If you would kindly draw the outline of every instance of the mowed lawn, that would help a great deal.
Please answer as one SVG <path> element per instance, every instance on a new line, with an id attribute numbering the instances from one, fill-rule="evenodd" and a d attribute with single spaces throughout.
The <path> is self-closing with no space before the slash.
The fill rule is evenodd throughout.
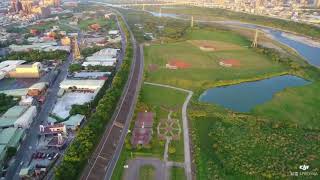
<path id="1" fill-rule="evenodd" d="M 187 32 L 186 37 L 187 40 L 205 40 L 222 41 L 225 43 L 231 43 L 242 47 L 238 50 L 234 50 L 212 51 L 211 52 L 203 51 L 198 47 L 191 43 L 186 41 L 174 43 L 152 45 L 145 48 L 145 70 L 147 73 L 147 81 L 162 83 L 190 89 L 200 89 L 214 86 L 219 81 L 230 81 L 253 78 L 259 76 L 265 76 L 286 71 L 286 69 L 280 65 L 270 61 L 266 56 L 257 53 L 247 47 L 251 44 L 244 38 L 231 32 L 223 31 L 194 30 Z M 172 60 L 179 60 L 191 65 L 191 67 L 185 69 L 171 70 L 165 68 L 165 65 Z M 240 66 L 228 68 L 219 65 L 219 62 L 228 59 L 235 59 L 240 61 Z M 150 65 L 157 66 L 156 70 L 149 69 Z"/>

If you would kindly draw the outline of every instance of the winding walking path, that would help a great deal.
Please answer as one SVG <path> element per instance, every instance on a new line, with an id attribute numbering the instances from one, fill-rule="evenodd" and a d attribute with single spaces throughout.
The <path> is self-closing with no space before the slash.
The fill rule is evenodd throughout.
<path id="1" fill-rule="evenodd" d="M 167 85 L 154 83 L 148 82 L 144 82 L 144 84 L 152 85 L 157 86 L 169 88 L 188 93 L 188 95 L 183 105 L 182 110 L 182 117 L 183 127 L 184 145 L 184 157 L 185 171 L 187 179 L 188 180 L 192 180 L 191 161 L 190 145 L 189 132 L 188 126 L 187 111 L 187 107 L 191 98 L 193 94 L 193 92 L 189 90 L 184 89 L 171 86 Z"/>

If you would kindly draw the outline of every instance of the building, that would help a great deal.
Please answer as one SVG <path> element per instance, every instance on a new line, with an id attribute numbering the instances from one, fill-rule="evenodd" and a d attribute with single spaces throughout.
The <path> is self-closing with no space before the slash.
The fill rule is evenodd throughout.
<path id="1" fill-rule="evenodd" d="M 105 48 L 107 49 L 103 49 L 93 54 L 93 55 L 86 58 L 86 62 L 83 63 L 82 66 L 86 66 L 85 67 L 90 65 L 93 66 L 101 65 L 102 66 L 113 66 L 115 65 L 117 61 L 117 57 L 120 50 L 121 49 Z"/>
<path id="2" fill-rule="evenodd" d="M 106 80 L 74 80 L 66 79 L 60 83 L 60 88 L 64 89 L 65 90 L 75 90 L 73 91 L 81 90 L 79 91 L 85 90 L 94 91 L 98 90 L 104 85 L 105 81 Z"/>
<path id="3" fill-rule="evenodd" d="M 145 145 L 149 144 L 152 137 L 153 116 L 153 113 L 151 112 L 139 112 L 137 116 L 137 118 L 135 122 L 135 126 L 132 133 L 131 144 L 135 147 L 138 145 Z"/>
<path id="4" fill-rule="evenodd" d="M 42 70 L 42 66 L 40 62 L 37 62 L 33 64 L 26 64 L 18 65 L 14 71 L 9 72 L 9 76 L 12 78 L 39 78 L 41 75 Z"/>
<path id="5" fill-rule="evenodd" d="M 119 35 L 119 30 L 110 30 L 109 32 L 108 30 L 108 35 L 114 36 Z"/>
<path id="6" fill-rule="evenodd" d="M 78 73 L 74 73 L 73 78 L 78 79 L 95 79 L 106 80 L 109 75 L 111 75 L 111 72 L 76 72 Z"/>
<path id="7" fill-rule="evenodd" d="M 20 146 L 20 142 L 22 141 L 25 136 L 25 130 L 23 129 L 12 127 L 10 128 L 8 128 L 0 130 L 0 145 L 4 145 L 8 147 L 9 148 L 14 148 L 18 150 Z"/>
<path id="8" fill-rule="evenodd" d="M 48 86 L 48 84 L 44 82 L 38 82 L 40 83 L 36 83 L 32 85 L 32 86 L 28 88 L 28 92 L 27 95 L 30 96 L 39 96 L 45 93 L 46 90 Z"/>
<path id="9" fill-rule="evenodd" d="M 52 148 L 63 149 L 65 147 L 67 140 L 67 138 L 63 137 L 62 134 L 57 134 L 59 135 L 55 136 L 48 142 L 47 147 Z"/>
<path id="10" fill-rule="evenodd" d="M 6 145 L 0 145 L 0 169 L 2 169 L 6 156 L 7 152 L 7 148 Z"/>
<path id="11" fill-rule="evenodd" d="M 65 135 L 67 134 L 67 130 L 65 125 L 61 124 L 56 124 L 52 125 L 41 125 L 39 126 L 40 130 L 40 135 L 56 135 L 61 134 Z"/>
<path id="12" fill-rule="evenodd" d="M 27 61 L 19 60 L 6 60 L 8 61 L 4 61 L 0 63 L 0 80 L 6 77 L 7 76 L 9 72 L 15 70 L 17 66 L 22 64 L 26 62 Z"/>
<path id="13" fill-rule="evenodd" d="M 37 113 L 37 111 L 36 106 L 22 106 L 18 105 L 20 106 L 15 106 L 6 111 L 0 118 L 0 128 L 16 127 L 19 128 L 29 128 L 29 127 Z"/>
<path id="14" fill-rule="evenodd" d="M 71 42 L 71 39 L 69 37 L 65 36 L 66 37 L 61 38 L 61 44 L 64 46 L 70 46 Z"/>
<path id="15" fill-rule="evenodd" d="M 67 128 L 68 129 L 75 130 L 79 127 L 80 127 L 83 122 L 84 122 L 85 118 L 85 116 L 83 115 L 77 114 L 72 116 L 66 121 L 62 122 L 62 124 L 64 124 Z"/>

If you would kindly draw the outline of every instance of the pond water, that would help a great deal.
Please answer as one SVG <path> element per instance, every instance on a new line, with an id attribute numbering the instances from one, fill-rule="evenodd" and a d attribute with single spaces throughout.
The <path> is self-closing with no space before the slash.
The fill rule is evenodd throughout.
<path id="1" fill-rule="evenodd" d="M 258 81 L 241 83 L 239 84 L 220 87 L 209 89 L 202 94 L 199 99 L 202 102 L 217 104 L 234 111 L 243 112 L 248 112 L 257 105 L 262 104 L 272 99 L 274 94 L 283 90 L 288 87 L 302 86 L 310 83 L 310 82 L 296 76 L 288 75 L 284 75 Z"/>

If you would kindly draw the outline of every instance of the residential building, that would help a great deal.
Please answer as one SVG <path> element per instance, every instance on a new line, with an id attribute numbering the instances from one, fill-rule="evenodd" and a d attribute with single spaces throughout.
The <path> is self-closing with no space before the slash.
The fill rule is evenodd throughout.
<path id="1" fill-rule="evenodd" d="M 65 135 L 67 134 L 67 130 L 65 125 L 63 124 L 56 124 L 52 125 L 41 125 L 39 126 L 40 130 L 40 135 L 56 135 L 61 134 Z"/>

